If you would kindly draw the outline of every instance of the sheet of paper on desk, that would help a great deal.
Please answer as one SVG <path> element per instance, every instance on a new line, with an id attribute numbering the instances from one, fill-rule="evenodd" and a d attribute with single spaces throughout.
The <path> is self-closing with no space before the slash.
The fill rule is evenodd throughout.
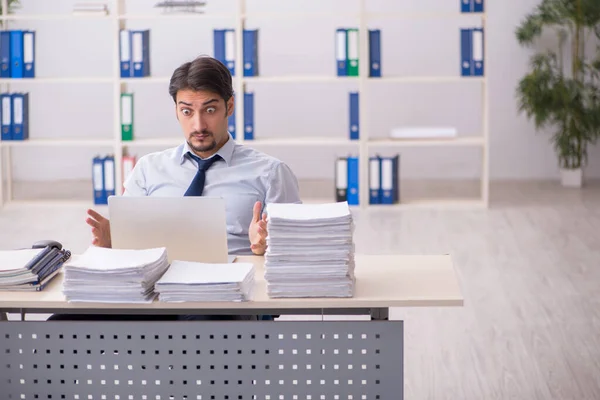
<path id="1" fill-rule="evenodd" d="M 155 283 L 155 290 L 159 295 L 159 301 L 172 302 L 195 301 L 245 301 L 249 300 L 254 282 L 254 265 L 250 263 L 213 264 L 173 260 L 169 270 Z"/>
<path id="2" fill-rule="evenodd" d="M 269 297 L 352 297 L 354 290 L 354 245 L 353 238 L 354 226 L 352 217 L 347 202 L 322 204 L 268 204 L 267 209 L 267 250 L 265 256 L 265 276 Z"/>
<path id="3" fill-rule="evenodd" d="M 159 248 L 143 250 L 110 249 L 91 246 L 80 256 L 65 264 L 65 275 L 63 291 L 69 302 L 125 302 L 140 303 L 149 302 L 155 299 L 154 284 L 162 276 L 169 266 L 166 248 Z"/>

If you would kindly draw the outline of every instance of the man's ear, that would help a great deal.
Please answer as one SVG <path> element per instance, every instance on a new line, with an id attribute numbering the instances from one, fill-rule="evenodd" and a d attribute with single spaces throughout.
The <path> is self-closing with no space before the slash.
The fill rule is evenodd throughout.
<path id="1" fill-rule="evenodd" d="M 235 105 L 234 99 L 233 95 L 227 102 L 227 108 L 228 112 L 227 113 L 227 117 L 229 117 L 233 114 Z"/>

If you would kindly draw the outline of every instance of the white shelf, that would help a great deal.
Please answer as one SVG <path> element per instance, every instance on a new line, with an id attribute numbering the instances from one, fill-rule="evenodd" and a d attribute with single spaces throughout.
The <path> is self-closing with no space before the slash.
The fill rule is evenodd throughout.
<path id="1" fill-rule="evenodd" d="M 383 146 L 388 147 L 392 146 L 415 147 L 444 146 L 482 146 L 485 144 L 485 140 L 483 136 L 474 136 L 470 137 L 443 138 L 427 139 L 394 139 L 390 138 L 370 139 L 368 143 L 369 147 L 379 147 Z"/>
<path id="2" fill-rule="evenodd" d="M 101 147 L 114 146 L 115 142 L 113 139 L 27 139 L 29 140 L 0 141 L 0 145 L 4 147 L 88 147 Z"/>
<path id="3" fill-rule="evenodd" d="M 143 20 L 172 19 L 229 19 L 227 18 L 233 19 L 237 18 L 237 15 L 233 13 L 191 13 L 187 14 L 127 14 L 116 16 L 120 20 Z"/>
<path id="4" fill-rule="evenodd" d="M 358 146 L 360 141 L 347 139 L 329 138 L 309 137 L 307 138 L 271 138 L 248 140 L 244 141 L 244 144 L 250 146 Z"/>
<path id="5" fill-rule="evenodd" d="M 459 209 L 486 208 L 486 203 L 481 199 L 459 199 L 461 198 L 454 199 L 451 198 L 447 199 L 421 199 L 413 200 L 397 204 L 388 205 L 378 204 L 369 205 L 369 209 L 376 210 L 392 210 L 411 209 L 426 208 L 449 209 Z"/>
<path id="6" fill-rule="evenodd" d="M 175 147 L 183 143 L 185 138 L 180 137 L 178 138 L 157 138 L 139 139 L 135 139 L 131 141 L 121 141 L 121 145 L 124 147 L 145 147 L 162 146 Z"/>
<path id="7" fill-rule="evenodd" d="M 242 13 L 242 18 L 246 19 L 250 18 L 265 19 L 280 19 L 285 18 L 294 19 L 317 18 L 360 18 L 360 13 L 348 13 L 340 12 L 342 13 L 328 12 L 256 12 L 252 13 Z"/>
<path id="8" fill-rule="evenodd" d="M 346 7 L 337 12 L 247 12 L 246 0 L 236 0 L 236 9 L 226 13 L 155 13 L 150 3 L 147 11 L 136 14 L 126 13 L 126 0 L 113 0 L 110 14 L 89 13 L 39 14 L 7 15 L 4 8 L 0 21 L 4 21 L 5 29 L 9 29 L 12 21 L 46 20 L 51 21 L 71 20 L 78 21 L 110 21 L 111 31 L 106 38 L 111 41 L 113 64 L 108 77 L 38 77 L 31 79 L 0 79 L 0 84 L 10 85 L 29 84 L 43 84 L 100 83 L 112 85 L 113 113 L 111 135 L 109 139 L 94 138 L 88 139 L 31 139 L 24 141 L 0 141 L 0 172 L 7 176 L 6 197 L 3 193 L 4 187 L 0 184 L 0 208 L 5 197 L 12 203 L 12 191 L 11 150 L 16 147 L 46 147 L 50 148 L 67 147 L 108 147 L 115 156 L 116 188 L 122 188 L 122 158 L 125 149 L 160 147 L 165 148 L 178 146 L 186 139 L 181 135 L 170 137 L 142 138 L 129 141 L 121 141 L 120 111 L 119 107 L 121 92 L 127 84 L 159 84 L 165 86 L 170 80 L 170 76 L 156 76 L 137 78 L 121 78 L 118 60 L 120 55 L 119 30 L 127 27 L 127 21 L 140 20 L 154 21 L 163 20 L 197 20 L 199 24 L 209 20 L 230 19 L 236 34 L 236 43 L 242 43 L 244 30 L 248 20 L 257 25 L 261 19 L 306 20 L 309 27 L 312 22 L 308 19 L 331 21 L 343 19 L 355 20 L 354 24 L 359 30 L 359 76 L 340 77 L 333 74 L 319 75 L 297 74 L 293 75 L 245 77 L 240 74 L 233 78 L 234 91 L 238 94 L 243 93 L 247 84 L 256 83 L 306 83 L 329 84 L 352 83 L 361 94 L 359 100 L 360 140 L 351 140 L 345 136 L 337 138 L 307 137 L 243 139 L 244 123 L 244 96 L 236 96 L 236 131 L 240 133 L 236 142 L 257 148 L 284 147 L 327 147 L 331 149 L 347 147 L 353 147 L 359 155 L 360 165 L 359 175 L 360 205 L 352 209 L 396 210 L 429 207 L 443 208 L 487 206 L 489 186 L 489 108 L 487 77 L 489 73 L 488 62 L 485 77 L 463 77 L 459 75 L 441 76 L 396 76 L 368 77 L 369 65 L 368 35 L 369 23 L 378 19 L 395 19 L 402 23 L 407 20 L 448 19 L 452 18 L 467 21 L 481 21 L 481 25 L 485 28 L 487 17 L 485 13 L 460 13 L 458 3 L 455 12 L 367 12 L 365 0 L 358 0 L 358 9 Z M 482 149 L 481 199 L 456 199 L 434 200 L 424 199 L 393 205 L 370 205 L 368 200 L 369 156 L 373 149 L 430 146 L 465 146 L 478 147 Z M 370 85 L 391 84 L 403 84 L 482 84 L 482 123 L 480 136 L 432 139 L 411 139 L 369 138 L 366 127 L 372 125 L 370 110 L 373 99 L 369 94 Z M 20 204 L 93 205 L 91 197 L 89 202 L 50 201 L 30 202 L 16 202 Z M 236 46 L 234 59 L 242 61 L 243 57 L 243 46 Z M 330 202 L 333 198 L 321 199 L 310 199 L 309 202 Z M 487 44 L 489 35 L 484 35 L 485 48 L 490 48 Z M 333 52 L 330 59 L 322 62 L 334 62 Z"/>
<path id="9" fill-rule="evenodd" d="M 263 76 L 251 77 L 243 77 L 243 81 L 249 83 L 279 83 L 288 82 L 294 83 L 307 82 L 323 82 L 352 83 L 350 82 L 358 83 L 359 77 L 355 76 L 351 77 L 326 76 L 312 75 L 301 75 L 295 76 L 289 75 L 291 76 L 277 76 L 267 77 Z"/>
<path id="10" fill-rule="evenodd" d="M 4 15 L 0 15 L 0 20 L 15 21 L 43 20 L 73 20 L 88 19 L 105 20 L 109 20 L 114 17 L 110 15 L 101 14 L 101 15 L 92 13 L 88 14 L 79 13 L 75 14 L 68 14 L 38 14 Z"/>
<path id="11" fill-rule="evenodd" d="M 48 84 L 52 83 L 56 84 L 75 83 L 114 83 L 114 79 L 111 77 L 36 77 L 34 78 L 4 78 L 0 79 L 0 84 Z"/>
<path id="12" fill-rule="evenodd" d="M 462 18 L 486 18 L 486 13 L 462 13 L 457 11 L 455 12 L 409 12 L 403 13 L 399 12 L 381 13 L 378 12 L 374 13 L 366 13 L 365 18 L 368 19 L 397 19 L 401 20 L 406 19 L 414 20 L 417 19 L 439 19 Z"/>
<path id="13" fill-rule="evenodd" d="M 467 77 L 457 76 L 384 76 L 382 77 L 368 77 L 367 80 L 370 83 L 389 83 L 393 82 L 400 83 L 468 83 L 485 83 L 485 77 L 477 77 L 471 76 Z"/>

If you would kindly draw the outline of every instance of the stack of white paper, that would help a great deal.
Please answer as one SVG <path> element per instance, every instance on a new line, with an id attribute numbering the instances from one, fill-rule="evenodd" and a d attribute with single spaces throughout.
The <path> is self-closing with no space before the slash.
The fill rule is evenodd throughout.
<path id="1" fill-rule="evenodd" d="M 174 260 L 166 273 L 155 283 L 155 290 L 159 295 L 159 301 L 168 302 L 181 302 L 190 301 L 195 302 L 222 301 L 248 301 L 251 297 L 254 281 L 254 264 L 247 263 L 212 264 Z"/>
<path id="2" fill-rule="evenodd" d="M 354 224 L 347 202 L 320 204 L 267 204 L 267 250 L 265 254 L 265 279 L 267 283 L 267 292 L 270 297 L 352 297 L 354 293 L 354 247 L 353 238 Z"/>
<path id="3" fill-rule="evenodd" d="M 140 250 L 120 249 L 110 249 L 91 246 L 83 254 L 64 265 L 65 275 L 63 291 L 68 301 L 75 302 L 121 302 L 150 303 L 156 296 L 154 285 L 169 267 L 166 247 Z"/>

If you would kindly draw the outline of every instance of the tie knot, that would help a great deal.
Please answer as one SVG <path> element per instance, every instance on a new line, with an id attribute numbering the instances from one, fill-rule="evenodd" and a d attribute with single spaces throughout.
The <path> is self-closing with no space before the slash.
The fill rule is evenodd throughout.
<path id="1" fill-rule="evenodd" d="M 198 164 L 198 170 L 205 171 L 215 162 L 222 158 L 217 154 L 207 159 L 202 159 L 194 154 L 193 155 L 190 151 L 189 156 L 192 157 Z"/>

